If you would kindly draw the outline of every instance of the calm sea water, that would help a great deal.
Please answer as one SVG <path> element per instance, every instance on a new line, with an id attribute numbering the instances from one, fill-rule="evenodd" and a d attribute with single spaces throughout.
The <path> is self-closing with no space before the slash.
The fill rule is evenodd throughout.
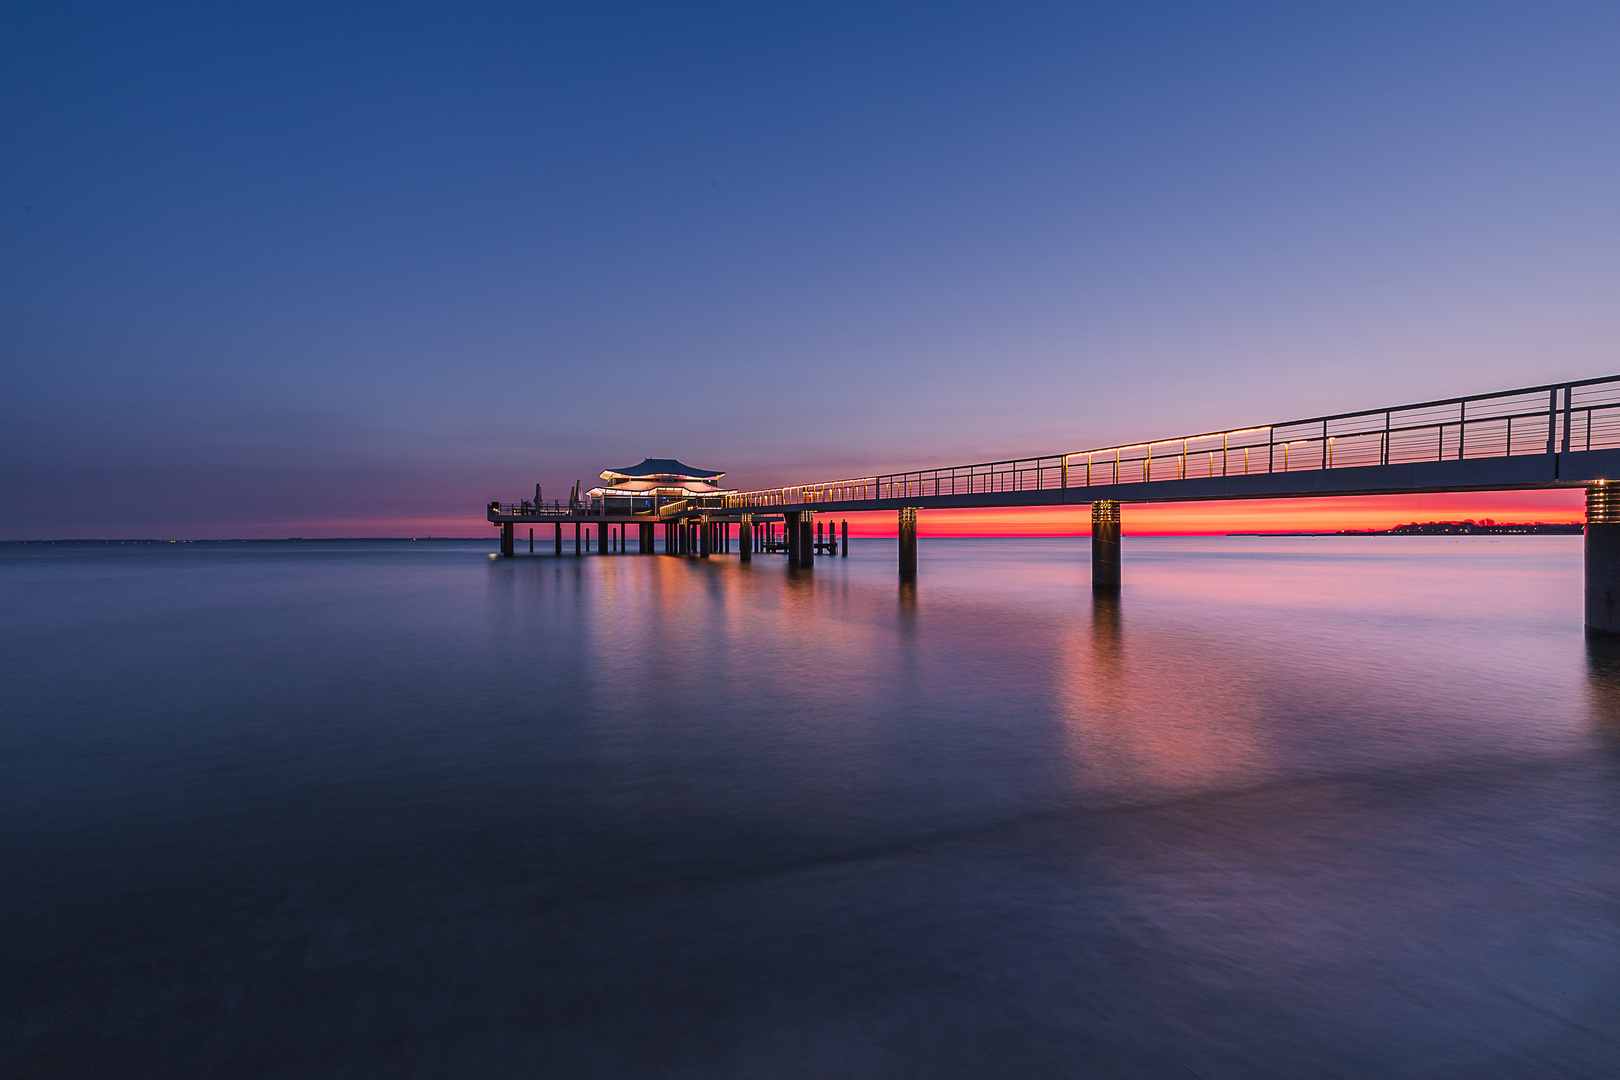
<path id="1" fill-rule="evenodd" d="M 1084 541 L 923 541 L 916 589 L 897 586 L 893 542 L 867 541 L 796 576 L 777 558 L 490 558 L 484 545 L 401 542 L 0 548 L 0 1075 L 11 1077 L 1559 1077 L 1620 1075 L 1620 661 L 1582 638 L 1580 537 L 1132 539 L 1126 539 L 1126 587 L 1116 602 L 1093 600 Z"/>

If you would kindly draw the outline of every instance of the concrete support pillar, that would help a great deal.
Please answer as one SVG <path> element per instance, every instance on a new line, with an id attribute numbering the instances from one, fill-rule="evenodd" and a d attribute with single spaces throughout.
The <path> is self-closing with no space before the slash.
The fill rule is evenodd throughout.
<path id="1" fill-rule="evenodd" d="M 563 547 L 563 534 L 561 521 L 554 523 L 555 531 L 555 547 L 554 554 L 559 557 L 562 555 Z"/>
<path id="2" fill-rule="evenodd" d="M 801 516 L 799 512 L 785 512 L 784 517 L 784 523 L 787 561 L 790 567 L 797 567 L 800 563 L 799 543 L 800 539 L 800 520 Z"/>
<path id="3" fill-rule="evenodd" d="M 534 553 L 534 530 L 531 526 L 529 530 L 529 553 Z"/>
<path id="4" fill-rule="evenodd" d="M 1586 492 L 1585 561 L 1585 625 L 1589 634 L 1620 634 L 1620 483 L 1604 481 L 1589 485 Z"/>
<path id="5" fill-rule="evenodd" d="M 816 554 L 816 550 L 814 542 L 814 513 L 805 513 L 801 514 L 799 548 L 801 566 L 805 568 L 813 567 Z"/>
<path id="6" fill-rule="evenodd" d="M 1093 584 L 1094 589 L 1110 590 L 1119 588 L 1121 584 L 1120 525 L 1120 504 L 1116 501 L 1103 500 L 1092 503 L 1092 536 L 1091 541 Z"/>
<path id="7" fill-rule="evenodd" d="M 713 525 L 706 520 L 702 520 L 699 525 L 699 557 L 707 558 L 711 553 L 713 546 Z"/>
<path id="8" fill-rule="evenodd" d="M 841 532 L 840 557 L 847 557 L 849 541 L 848 524 L 846 519 L 841 522 Z"/>
<path id="9" fill-rule="evenodd" d="M 574 553 L 576 557 L 581 555 L 581 523 L 576 521 L 574 531 Z"/>
<path id="10" fill-rule="evenodd" d="M 506 522 L 501 525 L 500 544 L 500 554 L 504 557 L 514 557 L 514 523 Z"/>
<path id="11" fill-rule="evenodd" d="M 899 574 L 902 581 L 911 581 L 915 579 L 917 568 L 917 545 L 918 509 L 914 507 L 904 507 L 899 510 L 898 550 Z"/>
<path id="12" fill-rule="evenodd" d="M 752 557 L 753 533 L 752 515 L 744 515 L 739 525 L 738 540 L 739 557 L 741 561 L 751 561 Z"/>

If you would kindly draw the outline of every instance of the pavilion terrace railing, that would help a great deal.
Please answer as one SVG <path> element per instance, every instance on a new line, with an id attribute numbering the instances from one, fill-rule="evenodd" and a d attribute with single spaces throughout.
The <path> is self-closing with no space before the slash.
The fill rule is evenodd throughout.
<path id="1" fill-rule="evenodd" d="M 741 492 L 724 498 L 726 508 L 740 509 L 1026 491 L 1263 473 L 1293 472 L 1456 459 L 1493 458 L 1620 447 L 1620 375 L 1353 413 L 1043 457 L 1011 460 Z"/>
<path id="2" fill-rule="evenodd" d="M 583 511 L 583 504 L 568 505 L 559 501 L 535 502 L 526 500 L 515 503 L 505 503 L 491 502 L 489 509 L 493 512 L 501 515 L 567 517 Z"/>

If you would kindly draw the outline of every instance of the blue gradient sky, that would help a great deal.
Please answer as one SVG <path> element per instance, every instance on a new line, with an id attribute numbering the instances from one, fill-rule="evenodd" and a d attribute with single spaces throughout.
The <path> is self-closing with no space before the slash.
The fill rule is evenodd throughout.
<path id="1" fill-rule="evenodd" d="M 243 536 L 485 531 L 480 506 L 654 456 L 676 456 L 746 486 L 1039 453 L 1613 372 L 1620 329 L 1620 7 L 1610 4 L 984 6 L 890 5 L 159 5 L 35 3 L 0 7 L 0 536 Z"/>

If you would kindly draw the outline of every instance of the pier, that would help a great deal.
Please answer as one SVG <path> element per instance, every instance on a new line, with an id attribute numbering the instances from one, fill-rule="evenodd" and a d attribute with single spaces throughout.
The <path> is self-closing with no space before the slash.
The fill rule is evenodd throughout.
<path id="1" fill-rule="evenodd" d="M 637 527 L 639 554 L 654 554 L 655 528 L 664 528 L 664 553 L 703 556 L 730 551 L 735 526 L 740 557 L 782 553 L 793 568 L 811 568 L 817 556 L 848 556 L 847 521 L 839 542 L 828 522 L 836 515 L 872 511 L 896 511 L 899 525 L 899 577 L 908 582 L 917 574 L 917 538 L 923 510 L 942 509 L 1090 505 L 1093 585 L 1099 591 L 1118 589 L 1124 579 L 1120 535 L 1126 503 L 1540 489 L 1578 487 L 1586 489 L 1586 627 L 1597 633 L 1620 633 L 1620 497 L 1611 484 L 1620 477 L 1620 376 L 1609 376 L 1042 456 L 744 491 L 718 490 L 721 473 L 672 468 L 661 480 L 638 480 L 632 471 L 603 473 L 613 484 L 562 503 L 488 503 L 488 520 L 501 529 L 501 555 L 514 555 L 514 529 L 521 524 L 554 525 L 554 553 L 562 554 L 565 525 L 573 529 L 575 555 L 590 549 L 588 536 L 597 537 L 597 552 L 622 551 L 626 527 Z M 648 470 L 681 465 L 667 459 L 648 459 Z M 663 483 L 670 497 L 652 489 Z"/>

